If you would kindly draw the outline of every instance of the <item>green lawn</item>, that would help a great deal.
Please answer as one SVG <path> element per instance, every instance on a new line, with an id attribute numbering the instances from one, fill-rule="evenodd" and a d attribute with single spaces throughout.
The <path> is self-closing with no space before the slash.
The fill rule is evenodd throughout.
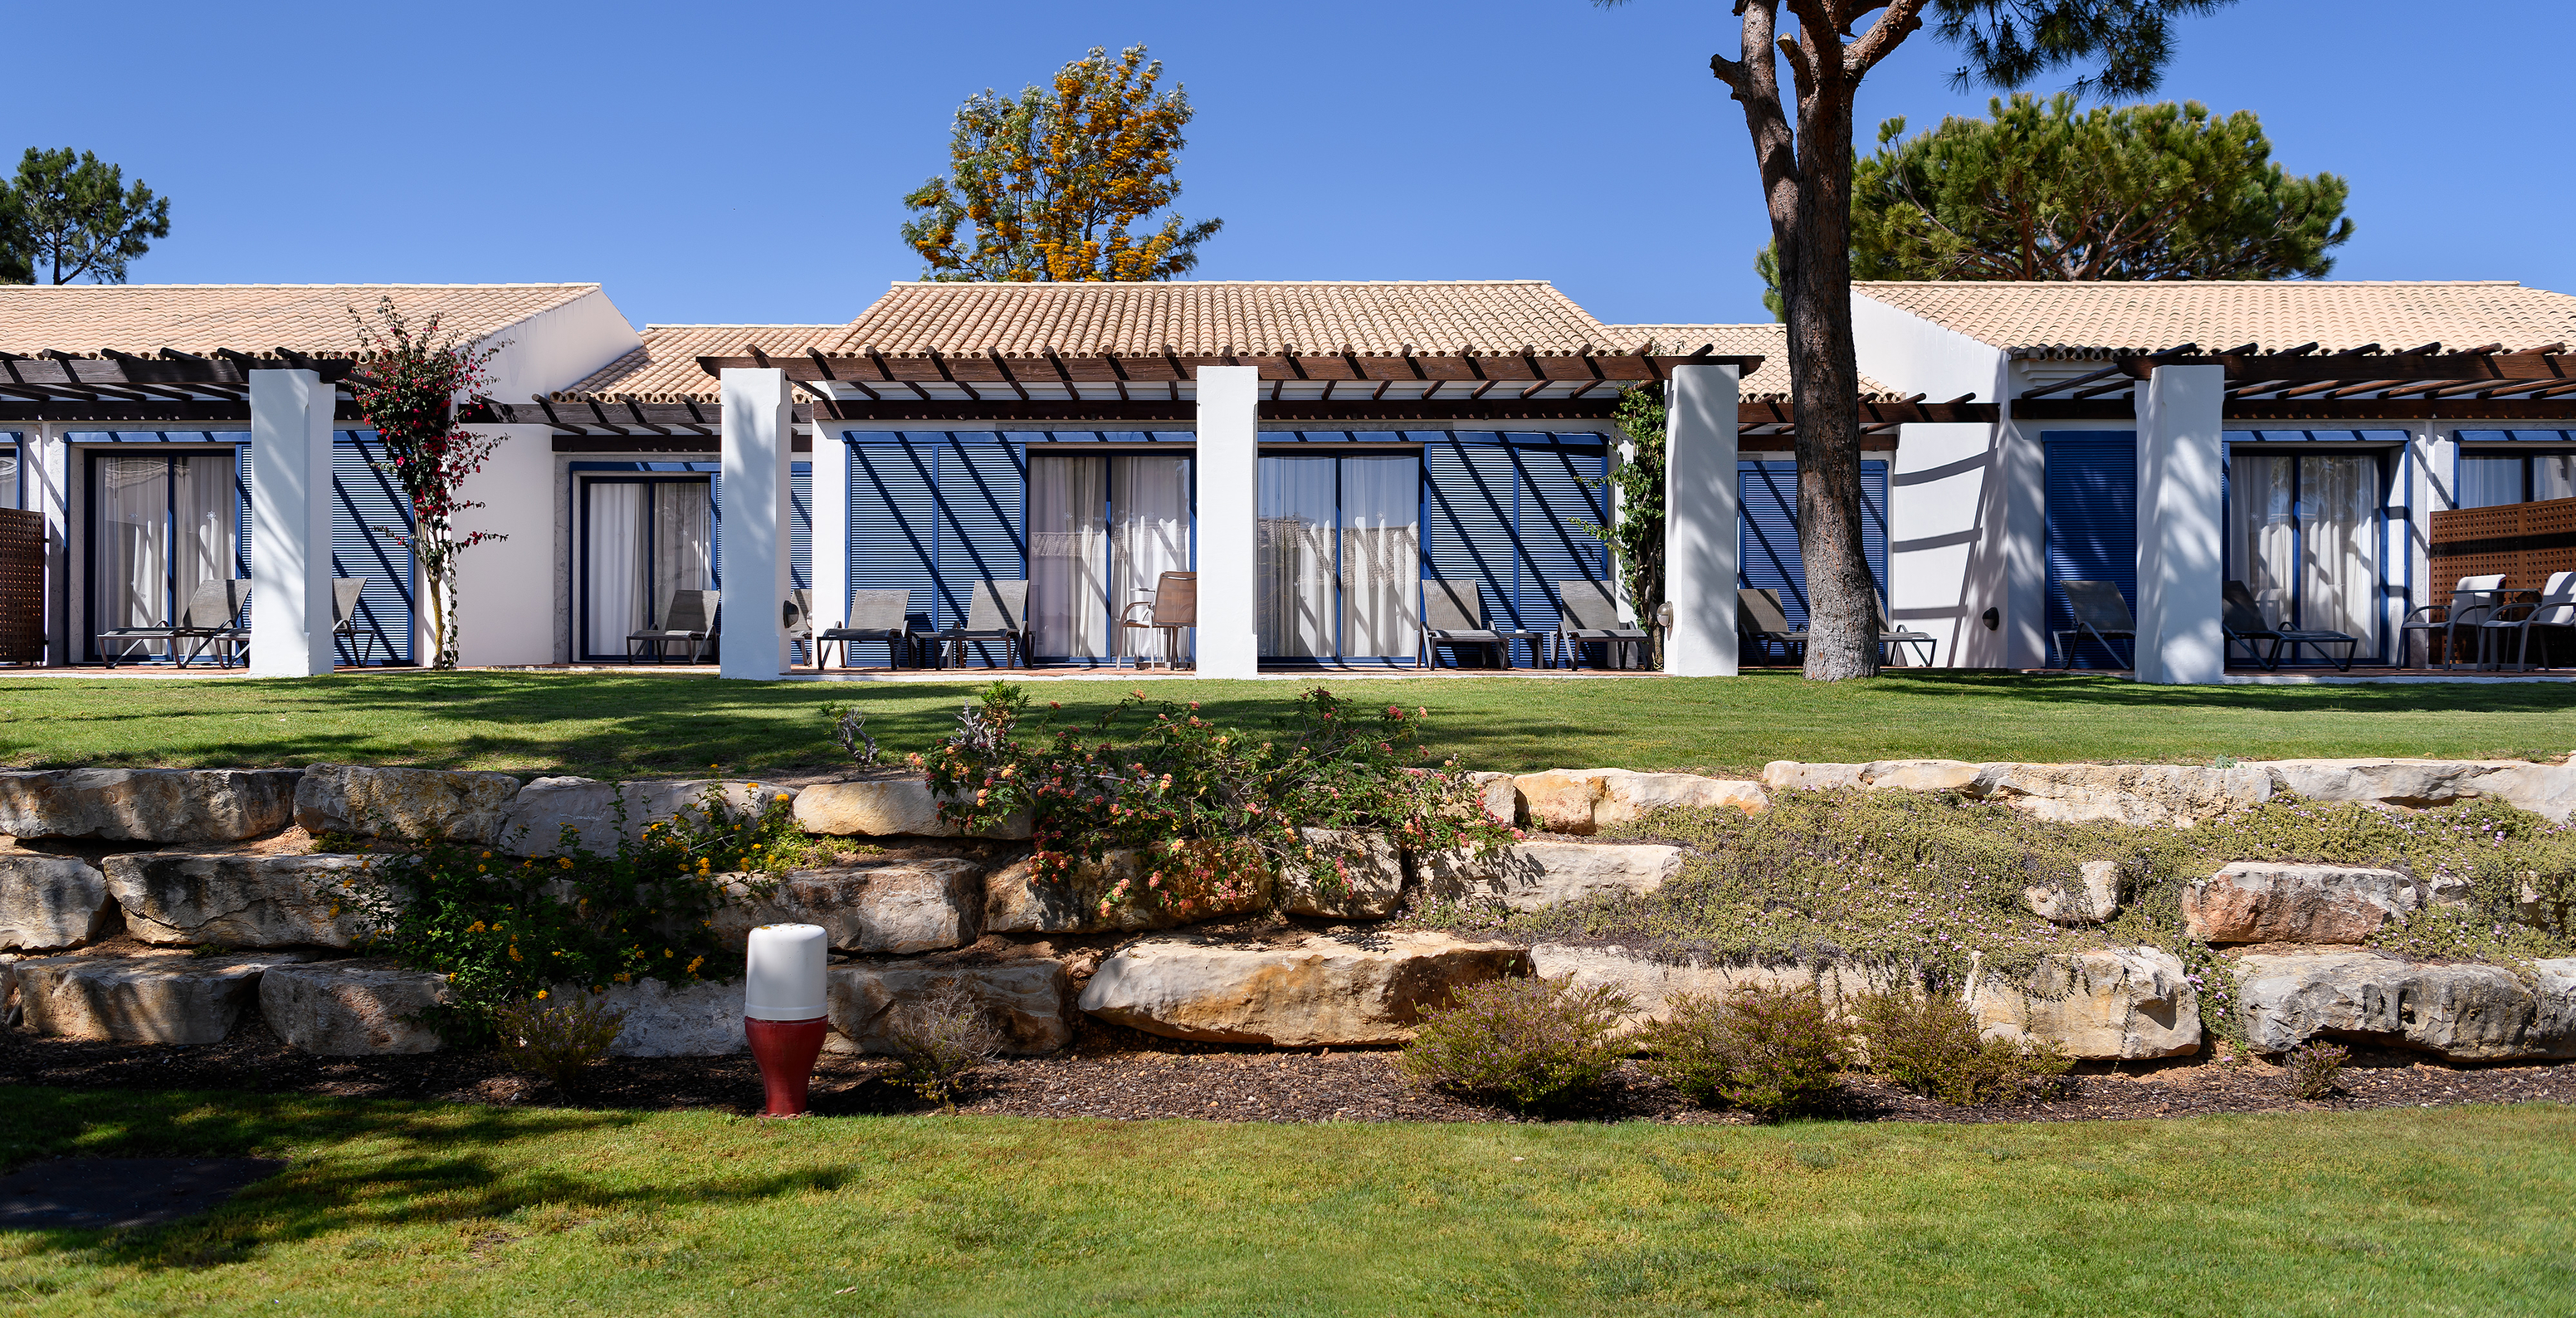
<path id="1" fill-rule="evenodd" d="M 488 1314 L 1675 1314 L 1713 1312 L 1936 1315 L 2563 1314 L 2576 1290 L 2576 1112 L 2557 1105 L 2105 1123 L 1962 1126 L 1805 1124 L 1782 1127 L 1282 1125 L 858 1117 L 770 1123 L 719 1115 L 487 1109 L 231 1095 L 131 1095 L 0 1089 L 13 1118 L 0 1156 L 250 1153 L 293 1159 L 291 1169 L 204 1218 L 128 1235 L 62 1231 L 0 1234 L 0 1294 L 37 1313 Z"/>
<path id="2" fill-rule="evenodd" d="M 1770 759 L 1845 761 L 1881 758 L 2204 761 L 2216 756 L 2560 756 L 2576 745 L 2576 686 L 2557 684 L 2174 688 L 2083 676 L 1925 675 L 1820 685 L 1783 672 L 1732 679 L 1353 679 L 1332 674 L 1302 681 L 1156 681 L 1143 687 L 1158 698 L 1204 701 L 1219 720 L 1252 725 L 1316 682 L 1354 698 L 1432 707 L 1435 748 L 1474 768 L 1526 771 L 1558 766 L 1754 770 Z M 104 764 L 195 766 L 295 765 L 330 760 L 614 776 L 700 772 L 718 762 L 730 773 L 783 774 L 834 766 L 818 707 L 834 700 L 859 702 L 888 751 L 919 750 L 943 737 L 974 683 L 750 683 L 658 676 L 472 673 L 367 675 L 288 681 L 19 678 L 0 680 L 0 762 L 20 767 Z M 1086 716 L 1120 699 L 1131 682 L 1035 681 L 1035 696 Z"/>

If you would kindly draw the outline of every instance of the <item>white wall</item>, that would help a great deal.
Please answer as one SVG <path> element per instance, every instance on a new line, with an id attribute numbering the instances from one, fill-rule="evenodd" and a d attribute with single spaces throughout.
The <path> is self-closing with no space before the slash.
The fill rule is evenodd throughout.
<path id="1" fill-rule="evenodd" d="M 1903 629 L 1924 631 L 1938 638 L 1935 662 L 1946 666 L 1990 668 L 2009 664 L 2008 633 L 2001 626 L 2007 586 L 2004 482 L 1997 427 L 1983 422 L 1905 425 L 1890 471 L 1890 530 L 1891 619 Z M 1980 616 L 1990 607 L 1998 612 L 1998 626 L 1989 630 Z"/>
<path id="2" fill-rule="evenodd" d="M 476 433 L 501 438 L 484 468 L 461 484 L 460 497 L 487 506 L 465 510 L 454 521 L 459 534 L 489 530 L 509 537 L 465 550 L 458 559 L 459 657 L 464 666 L 543 664 L 552 659 L 560 604 L 556 574 L 548 569 L 556 531 L 551 426 L 516 424 L 477 427 Z M 425 664 L 435 655 L 424 590 L 416 612 L 421 639 L 415 652 Z"/>
<path id="3" fill-rule="evenodd" d="M 642 345 L 641 337 L 602 291 L 594 290 L 573 301 L 511 325 L 483 342 L 487 347 L 496 342 L 503 345 L 488 366 L 490 397 L 505 403 L 524 403 L 536 394 L 563 389 Z"/>
<path id="4" fill-rule="evenodd" d="M 1972 393 L 1976 401 L 1993 401 L 2008 396 L 2003 390 L 2007 360 L 2002 350 L 1856 292 L 1851 298 L 1857 364 L 1862 374 L 1905 394 L 1922 393 L 1931 401 L 1944 402 Z"/>

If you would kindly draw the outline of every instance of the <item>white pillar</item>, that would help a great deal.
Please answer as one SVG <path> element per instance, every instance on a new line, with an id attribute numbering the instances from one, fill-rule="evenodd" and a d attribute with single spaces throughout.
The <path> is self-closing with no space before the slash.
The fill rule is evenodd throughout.
<path id="1" fill-rule="evenodd" d="M 483 506 L 464 509 L 453 518 L 459 541 L 478 530 L 506 537 L 463 550 L 456 560 L 459 662 L 464 666 L 543 664 L 552 659 L 560 617 L 558 585 L 552 566 L 555 508 L 553 427 L 541 424 L 489 424 L 475 427 L 475 433 L 500 440 L 482 468 L 460 484 L 459 498 Z M 424 588 L 418 595 L 418 660 L 426 664 L 435 654 Z"/>
<path id="2" fill-rule="evenodd" d="M 251 632 L 248 671 L 254 677 L 302 677 L 332 673 L 334 662 L 330 511 L 335 390 L 311 370 L 255 370 L 249 373 L 253 472 Z"/>
<path id="3" fill-rule="evenodd" d="M 811 455 L 811 571 L 814 629 L 817 633 L 845 623 L 851 587 L 848 552 L 849 449 L 842 432 L 817 419 Z M 809 652 L 819 661 L 820 647 L 809 647 Z"/>
<path id="4" fill-rule="evenodd" d="M 1675 367 L 1667 388 L 1666 598 L 1673 608 L 1673 627 L 1665 642 L 1665 672 L 1679 676 L 1734 676 L 1738 674 L 1737 591 L 1739 578 L 1738 369 L 1735 365 L 1694 365 Z"/>
<path id="5" fill-rule="evenodd" d="M 2162 684 L 2208 684 L 2222 679 L 2225 656 L 2221 627 L 2222 579 L 2222 407 L 2225 391 L 2224 368 L 2219 366 L 2156 367 L 2142 391 L 2137 431 L 2135 681 Z"/>
<path id="6" fill-rule="evenodd" d="M 1251 678 L 1257 676 L 1258 642 L 1256 617 L 1258 524 L 1257 367 L 1201 366 L 1196 375 L 1196 407 L 1198 624 L 1195 654 L 1198 675 L 1213 678 Z"/>
<path id="7" fill-rule="evenodd" d="M 73 541 L 69 477 L 71 469 L 69 444 L 57 428 L 38 423 L 23 433 L 20 474 L 23 506 L 40 513 L 44 520 L 45 627 L 47 666 L 70 666 L 83 657 L 85 647 L 76 642 L 72 622 L 75 612 L 74 595 L 77 588 L 68 547 Z"/>
<path id="8" fill-rule="evenodd" d="M 721 600 L 722 610 L 721 677 L 753 680 L 776 680 L 784 674 L 782 609 L 789 588 L 792 514 L 790 476 L 793 417 L 788 381 L 781 369 L 725 369 L 721 376 Z"/>

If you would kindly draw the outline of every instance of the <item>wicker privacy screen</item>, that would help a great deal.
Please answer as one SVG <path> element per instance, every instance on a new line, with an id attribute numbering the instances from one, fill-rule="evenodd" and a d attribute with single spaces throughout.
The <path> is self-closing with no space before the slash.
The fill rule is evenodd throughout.
<path id="1" fill-rule="evenodd" d="M 44 608 L 43 519 L 39 512 L 0 508 L 0 662 L 39 664 L 44 656 Z"/>

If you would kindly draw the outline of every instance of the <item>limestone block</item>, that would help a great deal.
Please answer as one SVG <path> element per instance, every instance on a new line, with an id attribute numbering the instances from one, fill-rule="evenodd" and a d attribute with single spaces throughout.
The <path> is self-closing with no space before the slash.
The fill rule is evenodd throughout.
<path id="1" fill-rule="evenodd" d="M 245 948 L 307 946 L 350 948 L 359 946 L 373 929 L 347 885 L 361 873 L 366 858 L 348 855 L 257 855 L 150 852 L 109 856 L 103 864 L 107 885 L 122 909 L 130 934 L 145 942 L 161 945 L 211 944 Z"/>
<path id="2" fill-rule="evenodd" d="M 1997 764 L 1984 765 L 1966 793 L 1976 798 L 1998 801 L 2039 819 L 2060 822 L 2108 821 L 2134 825 L 2187 827 L 2225 812 L 2267 801 L 2273 788 L 2270 772 L 2257 765 L 2241 764 L 2225 768 L 2191 765 Z"/>
<path id="3" fill-rule="evenodd" d="M 0 833 L 24 839 L 66 838 L 160 844 L 237 841 L 280 831 L 291 822 L 299 770 L 74 769 L 0 772 Z"/>
<path id="4" fill-rule="evenodd" d="M 961 837 L 961 829 L 939 817 L 939 801 L 925 780 L 910 777 L 812 785 L 799 793 L 795 808 L 795 825 L 807 833 L 843 836 L 898 836 Z M 1030 822 L 1024 814 L 973 836 L 997 840 L 1026 840 L 1030 835 Z"/>
<path id="5" fill-rule="evenodd" d="M 103 872 L 78 858 L 27 852 L 0 853 L 0 947 L 32 951 L 63 950 L 78 947 L 106 936 L 117 924 L 117 911 Z"/>
<path id="6" fill-rule="evenodd" d="M 1544 978 L 1570 978 L 1579 989 L 1605 985 L 1629 996 L 1636 1009 L 1622 1018 L 1622 1033 L 1669 1018 L 1673 999 L 1685 994 L 1720 998 L 1742 986 L 1815 989 L 1828 1007 L 1839 1010 L 1852 998 L 1866 993 L 1900 991 L 1911 987 L 1882 971 L 1830 961 L 1804 965 L 1725 965 L 1700 956 L 1665 958 L 1622 947 L 1541 943 L 1530 948 L 1534 974 Z"/>
<path id="7" fill-rule="evenodd" d="M 1982 972 L 1970 988 L 1970 1006 L 1987 1038 L 2052 1042 L 2071 1057 L 2084 1060 L 2130 1060 L 2187 1055 L 2198 1052 L 2203 1038 L 2196 990 L 2179 959 L 2162 949 L 2140 946 L 2046 955 L 2027 979 Z"/>
<path id="8" fill-rule="evenodd" d="M 699 813 L 708 788 L 720 787 L 727 806 L 739 811 L 762 809 L 779 794 L 797 797 L 799 790 L 737 780 L 669 780 L 614 783 L 579 777 L 547 777 L 534 780 L 523 786 L 504 812 L 494 844 L 524 855 L 551 855 L 561 849 L 564 829 L 573 829 L 578 846 L 603 855 L 613 853 L 620 840 L 639 840 L 648 823 Z M 616 811 L 622 801 L 625 812 L 622 830 Z"/>
<path id="9" fill-rule="evenodd" d="M 1039 879 L 1033 860 L 1023 859 L 993 871 L 985 881 L 983 930 L 988 933 L 1046 933 L 1069 934 L 1157 929 L 1248 914 L 1267 908 L 1275 880 L 1267 871 L 1247 871 L 1213 859 L 1187 873 L 1172 896 L 1160 896 L 1161 888 L 1149 888 L 1138 853 L 1123 849 L 1110 852 L 1101 861 L 1079 863 L 1070 877 L 1057 882 Z M 1140 892 L 1156 894 L 1145 900 L 1128 895 Z"/>
<path id="10" fill-rule="evenodd" d="M 739 980 L 695 982 L 674 986 L 655 979 L 606 986 L 604 992 L 592 993 L 591 986 L 564 984 L 550 990 L 555 996 L 569 998 L 587 996 L 625 1014 L 617 1037 L 609 1048 L 609 1055 L 636 1057 L 717 1056 L 749 1051 L 743 1022 L 745 1014 L 744 984 Z"/>
<path id="11" fill-rule="evenodd" d="M 1293 860 L 1282 866 L 1278 880 L 1279 909 L 1292 915 L 1345 919 L 1381 919 L 1393 914 L 1401 901 L 1405 878 L 1401 852 L 1384 833 L 1308 828 L 1298 831 L 1314 858 Z"/>
<path id="12" fill-rule="evenodd" d="M 1668 808 L 1732 808 L 1755 814 L 1768 807 L 1762 784 L 1677 773 L 1640 773 L 1622 769 L 1582 770 L 1554 770 L 1519 777 L 1514 782 L 1529 825 L 1549 832 L 1586 836 L 1608 827 L 1634 822 L 1654 810 Z"/>
<path id="13" fill-rule="evenodd" d="M 256 1006 L 260 979 L 269 968 L 312 960 L 313 954 L 289 952 L 200 957 L 176 951 L 120 957 L 78 955 L 21 960 L 16 967 L 24 1024 L 34 1033 L 99 1041 L 187 1045 L 222 1042 L 246 1010 Z"/>
<path id="14" fill-rule="evenodd" d="M 2023 891 L 2023 903 L 2033 914 L 2057 924 L 2102 923 L 2118 912 L 2119 863 L 2099 860 L 2080 863 L 2078 884 L 2072 888 L 2060 882 L 2027 886 Z"/>
<path id="15" fill-rule="evenodd" d="M 295 822 L 315 835 L 326 832 L 414 840 L 440 837 L 471 845 L 487 845 L 497 840 L 505 812 L 520 791 L 517 779 L 505 774 L 316 763 L 306 769 L 295 791 Z"/>
<path id="16" fill-rule="evenodd" d="M 1509 826 L 1520 822 L 1519 795 L 1514 775 L 1496 772 L 1469 772 L 1465 776 L 1477 791 L 1477 802 L 1484 814 L 1494 821 Z"/>
<path id="17" fill-rule="evenodd" d="M 1292 1047 L 1398 1043 L 1410 1039 L 1422 1008 L 1443 1005 L 1452 989 L 1472 982 L 1530 972 L 1530 956 L 1520 946 L 1499 942 L 1477 942 L 1423 930 L 1349 936 L 1316 935 L 1281 944 L 1228 943 L 1167 936 L 1133 942 L 1102 963 L 1081 994 L 1080 1008 L 1098 1018 L 1168 1037 Z"/>
<path id="18" fill-rule="evenodd" d="M 2211 943 L 2276 942 L 2362 944 L 2390 920 L 2402 920 L 2429 903 L 2430 886 L 2398 871 L 2376 868 L 2235 861 L 2208 879 L 2187 886 L 2181 895 L 2186 935 Z"/>
<path id="19" fill-rule="evenodd" d="M 1667 845 L 1528 842 L 1511 845 L 1415 854 L 1415 877 L 1431 900 L 1497 902 L 1517 910 L 1538 910 L 1594 896 L 1650 893 L 1681 873 L 1682 849 Z"/>
<path id="20" fill-rule="evenodd" d="M 716 931 L 728 949 L 740 951 L 753 927 L 771 923 L 810 923 L 825 928 L 831 947 L 841 951 L 905 954 L 960 947 L 979 937 L 983 898 L 983 867 L 967 859 L 941 858 L 842 868 L 790 871 L 766 897 L 754 896 L 739 879 L 727 886 L 730 900 L 715 913 Z"/>
<path id="21" fill-rule="evenodd" d="M 989 1012 L 1004 1035 L 1004 1052 L 1019 1055 L 1049 1054 L 1072 1042 L 1071 985 L 1064 963 L 1044 956 L 1000 961 L 970 961 L 945 955 L 895 960 L 873 960 L 835 965 L 827 972 L 832 1027 L 863 1053 L 894 1052 L 893 1013 L 899 1005 L 922 1001 L 952 985 L 960 986 Z"/>
<path id="22" fill-rule="evenodd" d="M 319 1055 L 354 1056 L 427 1053 L 441 1046 L 439 1033 L 419 1018 L 449 995 L 444 975 L 366 962 L 328 962 L 272 967 L 259 978 L 258 997 L 261 1014 L 271 1031 L 290 1047 Z"/>
<path id="23" fill-rule="evenodd" d="M 2536 962 L 2534 982 L 2527 984 L 2504 966 L 2418 961 L 2382 951 L 2353 949 L 2277 954 L 2246 954 L 2238 960 L 2238 1017 L 2252 1046 L 2262 1052 L 2282 1053 L 2316 1036 L 2429 1051 L 2457 1061 L 2576 1057 L 2576 958 Z"/>
<path id="24" fill-rule="evenodd" d="M 1790 761 L 1773 761 L 1765 766 L 1762 785 L 1771 790 L 1830 790 L 1864 788 L 1928 791 L 1964 791 L 1971 787 L 1984 766 L 1960 761 L 1929 759 L 1875 761 L 1864 764 L 1812 764 Z"/>

